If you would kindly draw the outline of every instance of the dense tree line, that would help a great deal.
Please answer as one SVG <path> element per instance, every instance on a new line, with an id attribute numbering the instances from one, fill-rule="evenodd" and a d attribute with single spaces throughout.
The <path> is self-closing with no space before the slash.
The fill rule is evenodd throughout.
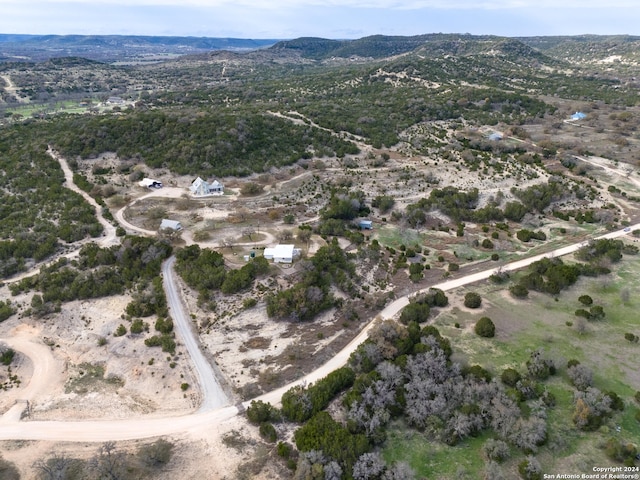
<path id="1" fill-rule="evenodd" d="M 225 294 L 233 294 L 249 288 L 257 277 L 267 273 L 269 269 L 269 262 L 263 257 L 257 257 L 252 259 L 245 265 L 238 269 L 227 269 L 224 264 L 224 257 L 219 252 L 206 248 L 201 248 L 197 245 L 192 245 L 176 251 L 176 270 L 186 283 L 199 293 L 200 300 L 209 299 L 213 291 L 219 290 Z"/>
<path id="2" fill-rule="evenodd" d="M 169 167 L 174 173 L 224 176 L 229 175 L 243 176 L 281 166 L 289 165 L 309 155 L 309 151 L 323 152 L 329 155 L 343 156 L 348 153 L 358 153 L 358 148 L 352 143 L 335 137 L 323 130 L 296 125 L 289 121 L 261 112 L 248 109 L 244 111 L 229 112 L 202 110 L 198 112 L 161 110 L 145 112 L 129 112 L 123 116 L 75 117 L 56 122 L 53 143 L 64 155 L 87 157 L 109 151 L 116 151 L 120 157 L 141 160 L 151 167 Z"/>
<path id="3" fill-rule="evenodd" d="M 319 412 L 325 409 L 331 400 L 340 392 L 352 386 L 355 378 L 355 374 L 353 370 L 347 367 L 343 367 L 332 372 L 328 375 L 314 384 L 307 386 L 297 386 L 290 389 L 282 395 L 282 413 L 286 419 L 294 422 L 301 423 L 306 421 Z"/>
<path id="4" fill-rule="evenodd" d="M 614 263 L 620 261 L 624 254 L 633 255 L 637 254 L 639 250 L 637 246 L 625 243 L 621 240 L 611 239 L 598 239 L 590 241 L 586 246 L 579 249 L 576 253 L 576 257 L 580 260 L 593 263 L 598 261 L 604 259 Z"/>
<path id="5" fill-rule="evenodd" d="M 78 299 L 95 298 L 125 293 L 126 289 L 137 289 L 133 302 L 126 308 L 134 314 L 146 314 L 157 313 L 166 309 L 166 301 L 159 276 L 162 262 L 172 253 L 172 247 L 164 241 L 141 237 L 125 237 L 121 245 L 103 249 L 93 242 L 82 246 L 77 260 L 60 259 L 52 265 L 42 269 L 38 275 L 26 278 L 9 286 L 13 295 L 24 291 L 37 290 L 42 295 L 35 295 L 32 306 L 43 313 L 48 311 L 47 306 Z"/>
<path id="6" fill-rule="evenodd" d="M 530 290 L 552 294 L 558 294 L 564 289 L 574 284 L 581 275 L 592 276 L 609 273 L 609 269 L 605 267 L 578 263 L 574 264 L 566 264 L 559 258 L 546 258 L 533 263 L 529 267 L 528 272 L 519 279 L 518 284 L 521 286 L 513 292 L 523 296 Z"/>
<path id="7" fill-rule="evenodd" d="M 271 294 L 267 296 L 267 313 L 271 317 L 296 321 L 306 321 L 312 319 L 319 313 L 336 305 L 336 300 L 329 290 L 333 284 L 347 293 L 353 294 L 356 288 L 352 280 L 355 273 L 355 268 L 349 255 L 341 249 L 336 240 L 321 248 L 304 266 L 300 281 L 290 288 Z"/>
<path id="8" fill-rule="evenodd" d="M 512 188 L 512 193 L 518 197 L 522 203 L 534 211 L 541 213 L 555 201 L 558 201 L 567 195 L 567 190 L 561 181 L 552 178 L 549 182 L 533 185 L 525 189 L 520 189 Z"/>

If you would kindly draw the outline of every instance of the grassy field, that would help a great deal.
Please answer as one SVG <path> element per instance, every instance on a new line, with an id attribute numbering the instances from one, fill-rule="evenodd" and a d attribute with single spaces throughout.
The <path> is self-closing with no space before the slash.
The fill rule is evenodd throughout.
<path id="1" fill-rule="evenodd" d="M 558 373 L 543 383 L 557 398 L 557 405 L 548 411 L 548 442 L 535 454 L 543 467 L 543 473 L 590 474 L 594 466 L 616 466 L 615 462 L 607 458 L 602 447 L 610 437 L 629 442 L 640 443 L 640 423 L 634 417 L 640 406 L 632 397 L 640 388 L 640 344 L 631 343 L 624 338 L 624 333 L 630 332 L 640 336 L 640 299 L 635 294 L 640 288 L 640 256 L 625 256 L 621 262 L 613 266 L 613 273 L 596 278 L 582 278 L 573 287 L 562 292 L 557 297 L 531 292 L 527 300 L 516 300 L 505 291 L 509 284 L 503 285 L 484 284 L 471 286 L 448 294 L 452 305 L 441 313 L 433 322 L 451 341 L 454 351 L 454 359 L 462 363 L 480 364 L 497 376 L 507 367 L 517 368 L 523 374 L 526 370 L 525 363 L 534 349 L 543 348 L 547 358 L 553 359 L 558 367 Z M 383 453 L 388 461 L 407 461 L 416 471 L 419 477 L 439 479 L 460 478 L 482 478 L 485 461 L 481 453 L 481 446 L 492 433 L 471 439 L 453 448 L 431 441 L 419 432 L 396 425 L 391 430 Z M 594 371 L 593 385 L 603 391 L 613 390 L 624 400 L 625 410 L 612 415 L 597 432 L 580 432 L 572 422 L 574 389 L 565 373 L 568 359 L 576 359 Z M 604 306 L 606 318 L 598 322 L 586 321 L 580 323 L 574 312 L 582 306 L 577 298 L 584 294 L 591 295 L 595 304 Z M 496 325 L 496 337 L 491 339 L 479 338 L 473 331 L 474 324 L 482 316 L 489 316 Z M 524 453 L 513 449 L 512 458 L 501 466 L 506 478 L 518 478 L 517 465 L 525 457 Z M 460 306 L 461 299 L 468 290 L 480 293 L 483 299 L 482 307 L 476 311 Z"/>

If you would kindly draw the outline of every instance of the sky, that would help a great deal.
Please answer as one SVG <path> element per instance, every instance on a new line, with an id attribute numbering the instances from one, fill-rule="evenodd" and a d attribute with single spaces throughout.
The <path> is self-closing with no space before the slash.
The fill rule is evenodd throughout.
<path id="1" fill-rule="evenodd" d="M 462 33 L 516 36 L 599 34 L 623 34 L 640 35 L 640 6 L 637 0 L 352 0 L 0 0 L 0 33 L 27 34 L 165 35 L 170 36 L 221 37 L 264 39 L 286 39 L 309 36 L 337 39 L 359 38 L 370 35 L 414 35 L 430 33 Z"/>

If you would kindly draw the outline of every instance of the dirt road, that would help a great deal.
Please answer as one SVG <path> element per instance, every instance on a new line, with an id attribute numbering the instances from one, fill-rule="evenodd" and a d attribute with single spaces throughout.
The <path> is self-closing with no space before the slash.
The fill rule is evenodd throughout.
<path id="1" fill-rule="evenodd" d="M 102 214 L 102 208 L 93 197 L 79 188 L 73 181 L 73 174 L 67 162 L 63 157 L 59 155 L 49 146 L 47 153 L 53 158 L 58 161 L 65 175 L 65 187 L 83 196 L 84 199 L 95 209 L 97 218 L 104 228 L 104 236 L 97 243 L 104 247 L 119 243 L 116 234 L 116 227 L 106 220 Z"/>
<path id="2" fill-rule="evenodd" d="M 173 319 L 176 331 L 183 342 L 194 365 L 195 370 L 202 396 L 202 401 L 198 412 L 206 412 L 227 405 L 229 401 L 220 383 L 212 366 L 202 353 L 197 335 L 189 318 L 184 310 L 182 301 L 176 285 L 173 267 L 176 259 L 173 255 L 163 265 L 162 270 L 164 287 L 170 312 Z"/>
<path id="3" fill-rule="evenodd" d="M 0 425 L 19 421 L 23 412 L 27 407 L 27 402 L 33 402 L 40 395 L 47 392 L 50 387 L 60 384 L 64 367 L 63 362 L 54 358 L 50 347 L 34 341 L 39 335 L 35 328 L 25 325 L 21 325 L 12 332 L 12 336 L 8 338 L 3 338 L 3 342 L 30 361 L 32 365 L 32 374 L 24 388 L 16 389 L 11 389 L 4 393 L 4 401 L 16 402 L 0 419 Z"/>

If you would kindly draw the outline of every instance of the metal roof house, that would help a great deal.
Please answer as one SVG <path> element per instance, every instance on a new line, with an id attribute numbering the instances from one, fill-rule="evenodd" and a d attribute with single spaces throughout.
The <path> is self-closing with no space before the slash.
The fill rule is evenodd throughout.
<path id="1" fill-rule="evenodd" d="M 171 230 L 177 231 L 182 230 L 182 226 L 180 222 L 178 221 L 167 219 L 162 219 L 160 227 L 160 230 L 170 229 Z"/>
<path id="2" fill-rule="evenodd" d="M 216 180 L 210 183 L 202 179 L 201 177 L 197 177 L 189 188 L 190 191 L 193 196 L 224 195 L 224 188 L 223 184 Z"/>
<path id="3" fill-rule="evenodd" d="M 272 260 L 276 263 L 285 263 L 289 264 L 293 263 L 293 259 L 298 257 L 300 254 L 300 249 L 296 249 L 294 245 L 278 245 L 274 247 L 268 247 L 264 249 L 264 258 L 268 260 Z"/>
<path id="4" fill-rule="evenodd" d="M 364 220 L 360 220 L 358 225 L 360 229 L 370 230 L 373 228 L 373 224 L 371 220 L 365 219 Z"/>
<path id="5" fill-rule="evenodd" d="M 587 115 L 585 113 L 581 112 L 578 111 L 571 116 L 571 120 L 581 120 L 585 118 L 586 118 Z"/>

